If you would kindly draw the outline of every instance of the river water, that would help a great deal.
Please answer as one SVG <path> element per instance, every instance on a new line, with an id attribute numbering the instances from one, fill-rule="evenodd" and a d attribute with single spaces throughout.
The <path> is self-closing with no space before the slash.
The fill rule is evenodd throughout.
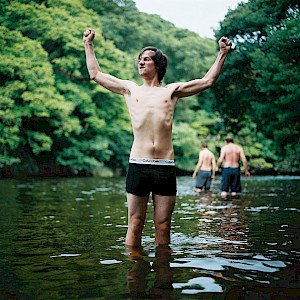
<path id="1" fill-rule="evenodd" d="M 149 201 L 147 219 L 143 236 L 142 256 L 137 256 L 125 248 L 125 237 L 127 226 L 127 212 L 123 178 L 104 179 L 94 178 L 79 178 L 0 180 L 0 222 L 1 226 L 0 249 L 0 299 L 185 299 L 299 299 L 300 294 L 299 275 L 299 253 L 300 177 L 284 176 L 242 178 L 243 193 L 234 199 L 222 200 L 219 196 L 220 177 L 213 183 L 211 192 L 200 194 L 194 193 L 194 181 L 192 177 L 182 176 L 177 178 L 178 196 L 172 220 L 171 248 L 156 247 L 154 243 L 153 214 L 153 202 Z"/>

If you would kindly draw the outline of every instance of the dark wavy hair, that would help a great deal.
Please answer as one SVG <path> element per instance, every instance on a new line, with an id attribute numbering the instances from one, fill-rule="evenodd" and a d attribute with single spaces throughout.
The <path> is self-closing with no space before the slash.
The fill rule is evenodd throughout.
<path id="1" fill-rule="evenodd" d="M 160 84 L 165 75 L 167 68 L 167 56 L 159 49 L 155 47 L 151 46 L 147 46 L 141 50 L 138 56 L 138 60 L 145 51 L 150 50 L 155 52 L 155 55 L 151 57 L 154 62 L 158 73 L 158 79 Z"/>

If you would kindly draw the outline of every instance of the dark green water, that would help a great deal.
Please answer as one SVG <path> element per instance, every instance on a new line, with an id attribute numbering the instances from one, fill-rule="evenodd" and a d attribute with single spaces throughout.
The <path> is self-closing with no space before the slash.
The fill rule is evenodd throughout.
<path id="1" fill-rule="evenodd" d="M 154 246 L 153 209 L 151 201 L 143 237 L 143 257 L 139 259 L 127 255 L 124 244 L 127 225 L 127 212 L 123 178 L 113 179 L 75 178 L 32 180 L 0 180 L 0 222 L 1 226 L 0 249 L 0 299 L 208 299 L 300 299 L 299 276 L 299 247 L 300 177 L 251 177 L 242 181 L 244 191 L 242 195 L 229 201 L 221 200 L 218 195 L 219 178 L 213 183 L 212 192 L 200 195 L 194 193 L 194 180 L 190 177 L 178 177 L 178 195 L 176 207 L 173 215 L 171 252 Z"/>

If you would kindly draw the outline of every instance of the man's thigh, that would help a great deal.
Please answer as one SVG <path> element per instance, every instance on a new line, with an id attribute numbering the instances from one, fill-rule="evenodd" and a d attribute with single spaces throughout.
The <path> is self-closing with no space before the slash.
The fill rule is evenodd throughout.
<path id="1" fill-rule="evenodd" d="M 205 184 L 206 180 L 206 176 L 204 176 L 204 174 L 200 169 L 197 175 L 196 182 L 196 188 L 198 188 L 202 189 L 202 188 Z"/>
<path id="2" fill-rule="evenodd" d="M 133 216 L 144 220 L 145 218 L 149 196 L 138 196 L 130 193 L 126 193 L 127 199 L 128 211 L 128 215 L 129 217 Z"/>
<path id="3" fill-rule="evenodd" d="M 228 175 L 228 171 L 225 169 L 224 168 L 222 172 L 221 183 L 221 191 L 225 191 L 228 192 L 231 184 L 230 183 L 230 176 Z"/>
<path id="4" fill-rule="evenodd" d="M 240 174 L 238 171 L 238 173 L 233 175 L 232 177 L 232 181 L 231 192 L 235 192 L 240 193 L 242 189 L 241 188 Z"/>
<path id="5" fill-rule="evenodd" d="M 207 177 L 207 179 L 205 185 L 205 189 L 208 190 L 210 189 L 211 185 L 211 175 L 210 173 Z"/>

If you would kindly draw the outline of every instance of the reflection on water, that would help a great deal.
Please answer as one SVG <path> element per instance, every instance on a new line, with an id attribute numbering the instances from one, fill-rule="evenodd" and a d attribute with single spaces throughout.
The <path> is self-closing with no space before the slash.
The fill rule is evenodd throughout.
<path id="1" fill-rule="evenodd" d="M 127 247 L 128 259 L 134 261 L 132 268 L 127 272 L 127 285 L 129 294 L 133 298 L 168 299 L 170 299 L 173 288 L 172 284 L 173 280 L 173 274 L 174 272 L 170 266 L 171 254 L 171 247 L 161 245 L 156 247 L 155 252 L 155 257 L 153 261 L 148 261 L 146 255 L 144 258 L 142 249 L 138 249 L 135 247 Z M 153 274 L 153 283 L 148 287 L 149 280 L 147 277 L 151 272 L 155 273 Z"/>
<path id="2" fill-rule="evenodd" d="M 178 177 L 178 197 L 172 220 L 172 238 L 170 246 L 154 246 L 153 204 L 149 202 L 147 219 L 143 236 L 143 249 L 125 248 L 125 236 L 127 228 L 127 211 L 124 190 L 124 178 L 116 179 L 83 178 L 32 180 L 0 180 L 0 222 L 1 226 L 0 249 L 0 299 L 108 299 L 112 297 L 118 299 L 297 299 L 299 295 L 299 207 L 300 177 L 277 177 L 255 177 L 242 181 L 244 192 L 240 196 L 223 200 L 219 196 L 219 179 L 213 183 L 212 191 L 200 194 L 194 193 L 194 180 L 190 177 Z"/>

